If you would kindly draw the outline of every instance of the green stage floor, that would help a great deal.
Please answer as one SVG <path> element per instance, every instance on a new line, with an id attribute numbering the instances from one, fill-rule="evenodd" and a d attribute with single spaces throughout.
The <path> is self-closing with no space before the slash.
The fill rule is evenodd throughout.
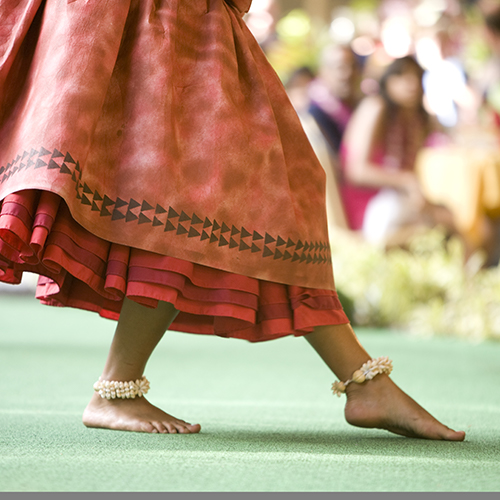
<path id="1" fill-rule="evenodd" d="M 304 339 L 287 338 L 262 344 L 168 332 L 153 356 L 145 372 L 151 382 L 150 400 L 178 417 L 203 424 L 200 435 L 150 435 L 85 428 L 79 421 L 105 358 L 115 324 L 86 312 L 40 306 L 33 298 L 0 296 L 0 369 L 2 384 L 0 407 L 0 491 L 392 491 L 500 491 L 500 343 L 473 344 L 451 339 L 416 339 L 384 331 L 358 330 L 361 340 L 372 356 L 389 355 L 394 361 L 393 379 L 434 415 L 452 427 L 468 431 L 465 443 L 434 442 L 404 438 L 381 431 L 349 427 L 343 420 L 343 400 L 331 396 L 333 377 Z"/>

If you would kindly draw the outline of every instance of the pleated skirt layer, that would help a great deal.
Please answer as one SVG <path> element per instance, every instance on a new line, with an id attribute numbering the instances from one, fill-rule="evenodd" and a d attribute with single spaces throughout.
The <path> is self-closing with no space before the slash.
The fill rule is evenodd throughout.
<path id="1" fill-rule="evenodd" d="M 266 281 L 215 269 L 180 259 L 106 241 L 90 233 L 74 220 L 66 204 L 58 195 L 46 191 L 24 190 L 5 197 L 0 207 L 0 280 L 9 283 L 20 283 L 24 271 L 41 274 L 36 294 L 43 304 L 74 307 L 97 312 L 102 316 L 111 319 L 118 319 L 125 296 L 148 307 L 156 307 L 159 301 L 171 302 L 180 312 L 170 328 L 179 331 L 244 339 L 254 342 L 269 340 L 289 335 L 301 336 L 310 332 L 315 326 L 348 322 L 335 291 L 305 288 Z"/>

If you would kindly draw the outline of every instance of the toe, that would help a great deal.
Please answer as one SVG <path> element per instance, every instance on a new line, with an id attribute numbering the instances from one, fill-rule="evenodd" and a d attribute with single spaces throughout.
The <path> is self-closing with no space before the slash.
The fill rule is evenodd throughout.
<path id="1" fill-rule="evenodd" d="M 437 440 L 458 441 L 463 441 L 465 437 L 465 432 L 461 431 L 457 432 L 446 426 L 440 423 L 429 426 L 425 430 L 420 437 Z"/>
<path id="2" fill-rule="evenodd" d="M 177 433 L 177 429 L 176 428 L 173 424 L 174 423 L 168 422 L 163 422 L 163 424 L 170 434 L 175 434 Z"/>
<path id="3" fill-rule="evenodd" d="M 451 429 L 447 429 L 447 432 L 443 435 L 444 439 L 452 441 L 462 441 L 465 439 L 465 435 L 466 435 L 464 431 L 455 431 Z"/>
<path id="4" fill-rule="evenodd" d="M 201 426 L 198 424 L 193 424 L 195 425 L 189 424 L 186 426 L 190 433 L 199 433 L 201 429 Z"/>
<path id="5" fill-rule="evenodd" d="M 169 432 L 167 428 L 162 424 L 164 423 L 157 421 L 153 421 L 152 424 L 158 432 L 164 434 Z"/>
<path id="6" fill-rule="evenodd" d="M 190 431 L 188 427 L 188 424 L 176 423 L 176 425 L 175 425 L 179 433 L 186 434 L 190 433 Z"/>
<path id="7" fill-rule="evenodd" d="M 139 432 L 152 433 L 158 433 L 158 430 L 149 422 L 141 422 L 139 425 L 139 429 L 130 429 L 133 430 L 138 430 Z"/>

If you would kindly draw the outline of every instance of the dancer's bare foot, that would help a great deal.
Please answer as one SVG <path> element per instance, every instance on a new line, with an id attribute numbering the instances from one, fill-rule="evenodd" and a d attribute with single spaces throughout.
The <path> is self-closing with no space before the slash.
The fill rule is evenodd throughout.
<path id="1" fill-rule="evenodd" d="M 394 433 L 409 437 L 437 440 L 463 441 L 465 437 L 465 431 L 457 432 L 443 425 L 406 394 L 386 375 L 378 375 L 373 380 L 360 384 L 351 383 L 347 388 L 347 403 L 345 409 L 345 416 L 348 423 L 359 427 L 384 429 Z"/>
<path id="2" fill-rule="evenodd" d="M 94 394 L 83 415 L 83 422 L 85 426 L 118 430 L 151 433 L 169 433 L 174 434 L 179 433 L 183 434 L 198 433 L 202 427 L 198 424 L 193 425 L 169 415 L 150 403 L 143 397 L 132 399 L 119 399 L 109 400 L 101 398 L 98 394 Z"/>

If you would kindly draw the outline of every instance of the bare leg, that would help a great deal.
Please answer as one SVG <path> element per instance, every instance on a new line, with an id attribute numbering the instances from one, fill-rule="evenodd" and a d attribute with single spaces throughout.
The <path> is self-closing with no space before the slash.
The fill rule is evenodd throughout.
<path id="1" fill-rule="evenodd" d="M 128 381 L 138 379 L 142 377 L 147 362 L 154 349 L 176 316 L 178 311 L 169 303 L 160 302 L 156 309 L 148 308 L 125 298 L 115 334 L 102 375 L 103 380 Z M 133 399 L 117 399 L 111 400 L 103 399 L 95 392 L 83 415 L 83 423 L 88 427 L 97 427 L 121 430 L 155 433 L 199 433 L 200 427 L 175 418 L 152 405 L 143 397 L 137 397 Z"/>
<path id="2" fill-rule="evenodd" d="M 347 401 L 345 409 L 345 415 L 347 422 L 354 426 L 372 428 L 379 428 L 410 437 L 440 440 L 462 441 L 465 437 L 465 433 L 453 431 L 439 422 L 405 393 L 386 375 L 377 375 L 373 380 L 358 384 L 352 383 L 346 388 Z M 318 327 L 310 334 L 305 337 L 337 377 L 341 380 L 349 379 L 355 370 L 359 369 L 361 365 L 370 359 L 368 353 L 363 349 L 350 325 L 338 325 L 332 326 Z"/>

